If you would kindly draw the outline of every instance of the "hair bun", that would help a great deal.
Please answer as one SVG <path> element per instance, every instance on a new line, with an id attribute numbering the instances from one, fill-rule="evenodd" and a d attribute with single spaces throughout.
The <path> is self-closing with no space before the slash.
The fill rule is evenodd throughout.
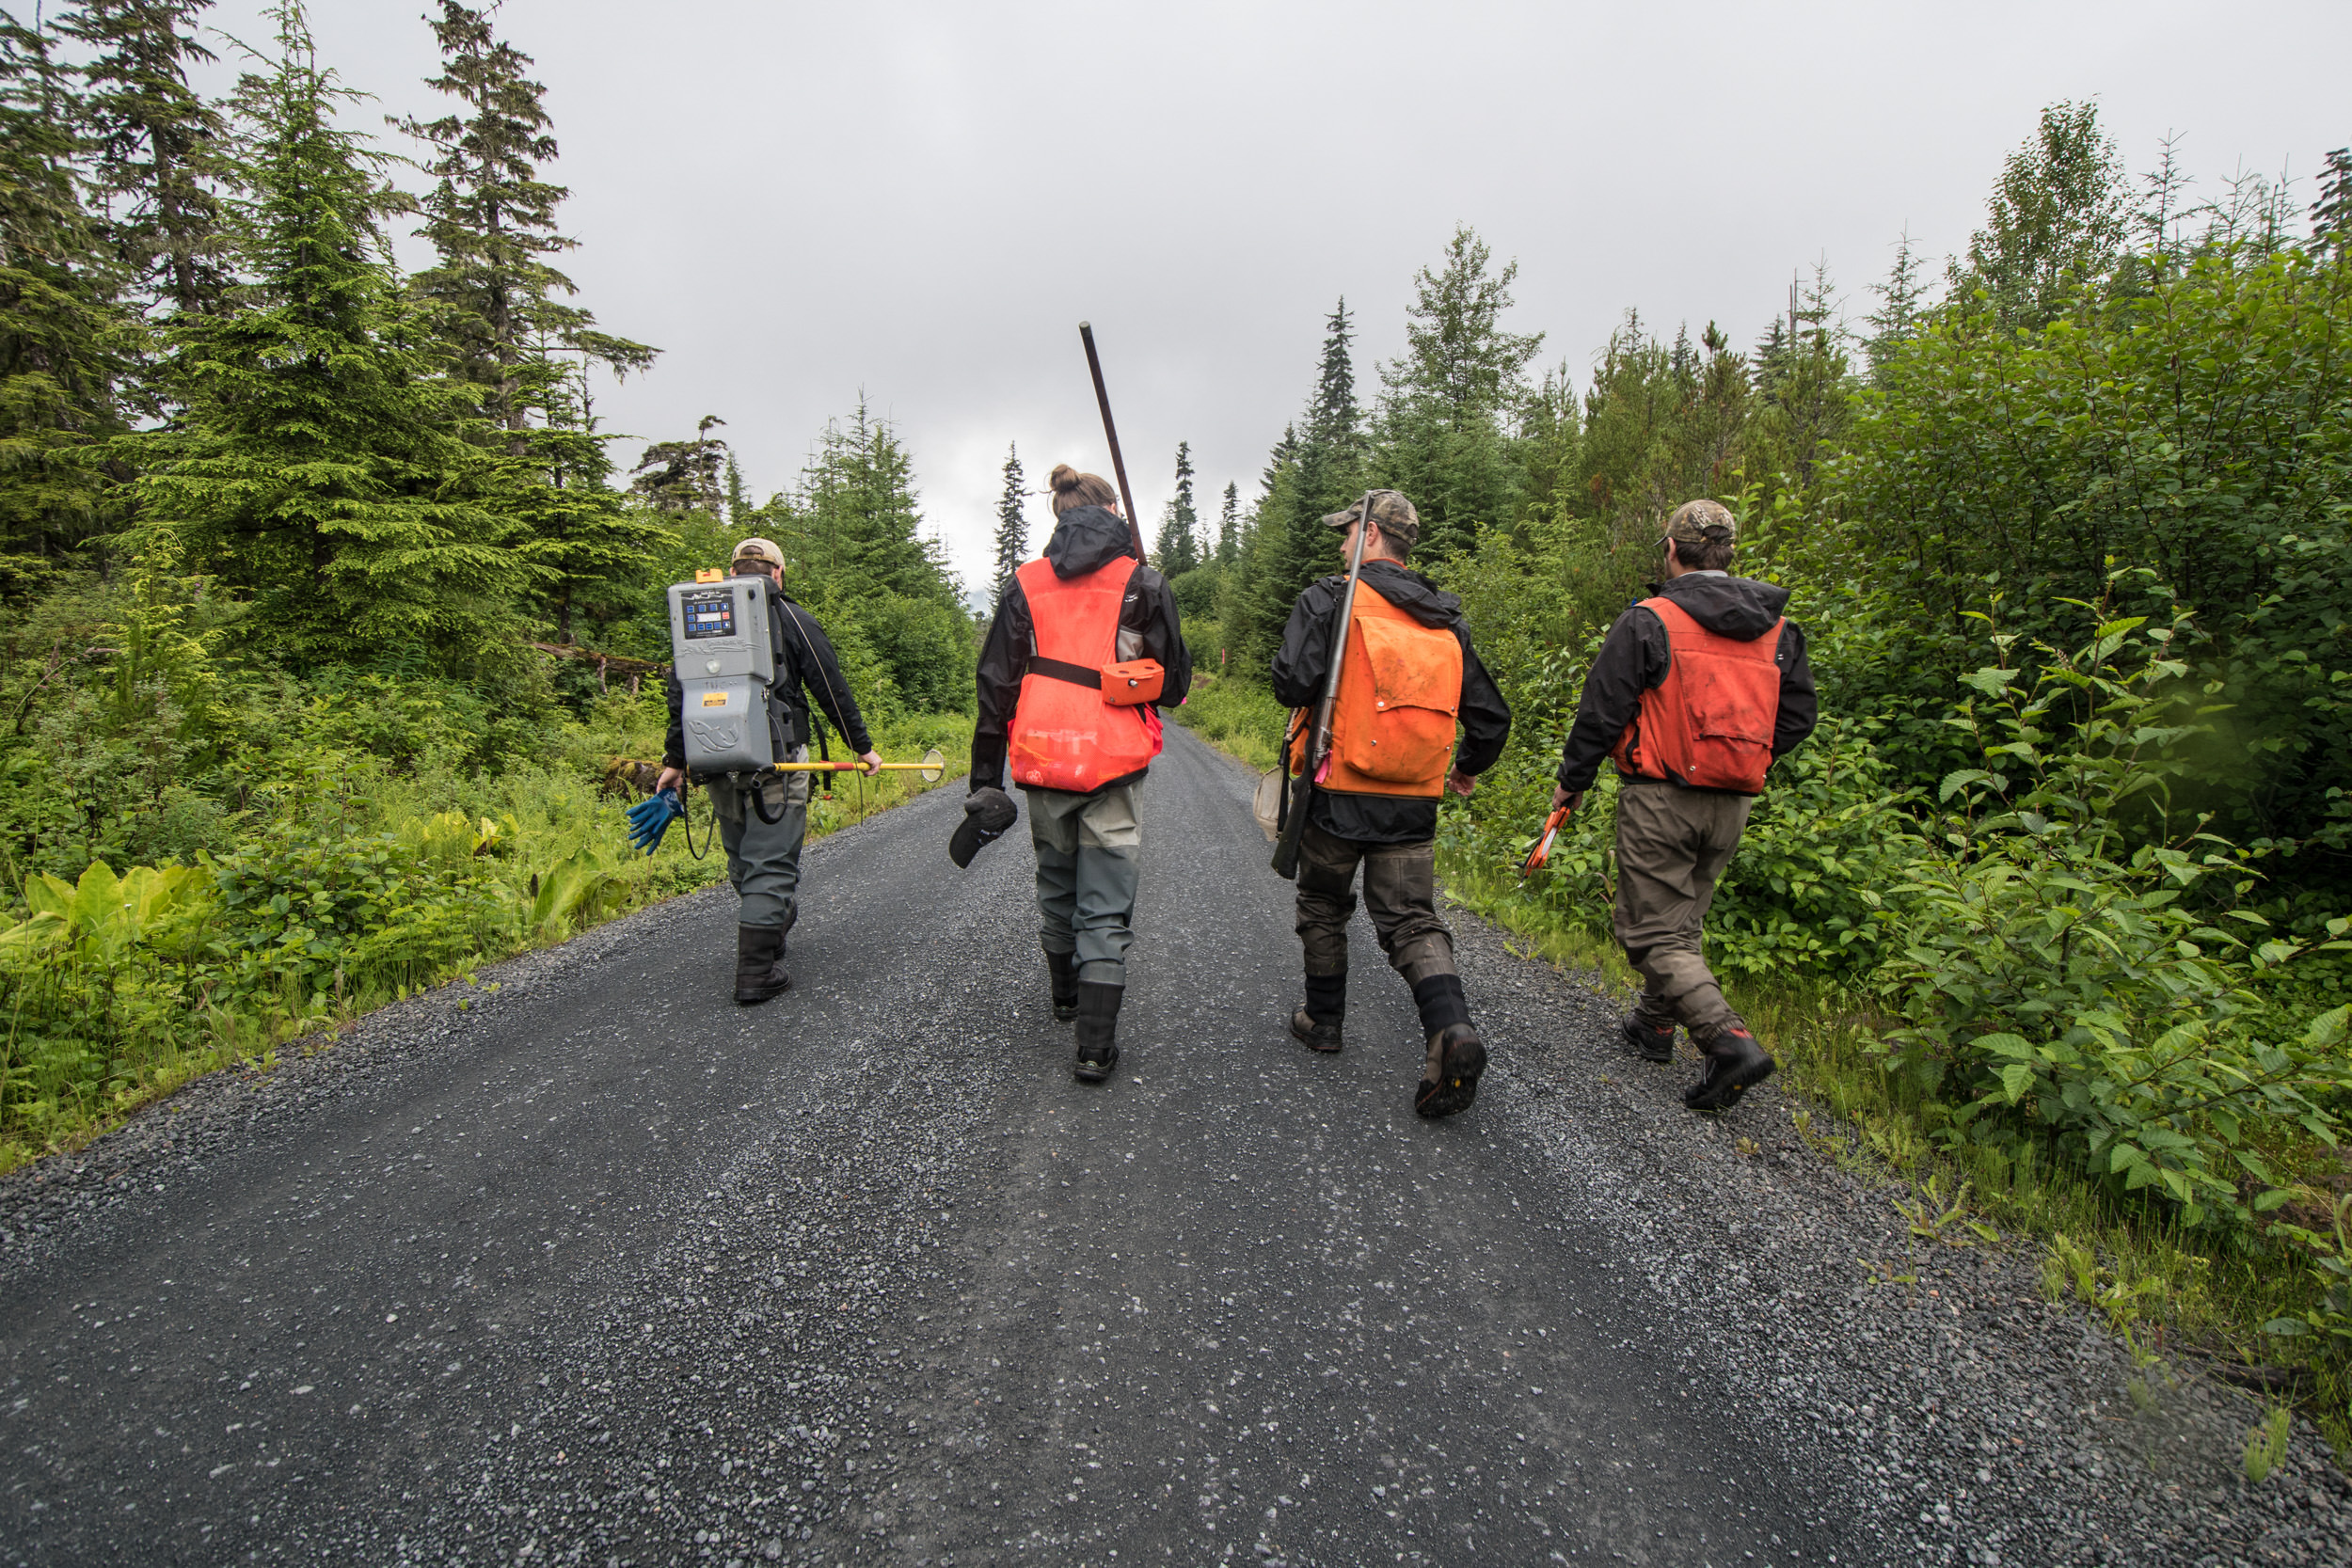
<path id="1" fill-rule="evenodd" d="M 1067 493 L 1076 488 L 1084 476 L 1066 463 L 1054 467 L 1049 477 L 1050 487 L 1057 493 Z"/>

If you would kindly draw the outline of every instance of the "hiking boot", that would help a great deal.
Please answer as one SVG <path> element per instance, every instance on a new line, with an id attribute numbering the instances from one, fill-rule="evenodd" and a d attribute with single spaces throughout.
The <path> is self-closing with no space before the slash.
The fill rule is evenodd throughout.
<path id="1" fill-rule="evenodd" d="M 1676 1026 L 1671 1020 L 1661 1022 L 1648 1019 L 1637 1009 L 1620 1022 L 1621 1036 L 1628 1049 L 1645 1060 L 1657 1063 L 1667 1063 L 1672 1061 Z"/>
<path id="2" fill-rule="evenodd" d="M 1340 1021 L 1317 1022 L 1303 1006 L 1295 1011 L 1290 1025 L 1294 1037 L 1316 1052 L 1336 1053 L 1343 1049 L 1342 1024 Z"/>
<path id="3" fill-rule="evenodd" d="M 1717 1031 L 1706 1040 L 1700 1080 L 1683 1093 L 1685 1105 L 1696 1112 L 1710 1113 L 1724 1111 L 1736 1105 L 1748 1088 L 1765 1080 L 1775 1070 L 1776 1063 L 1743 1023 L 1735 1023 Z"/>
<path id="4" fill-rule="evenodd" d="M 734 997 L 737 1004 L 746 1006 L 759 1004 L 789 990 L 792 983 L 785 969 L 786 927 L 739 926 L 739 949 Z"/>
<path id="5" fill-rule="evenodd" d="M 1424 1075 L 1415 1093 L 1415 1113 L 1428 1119 L 1452 1115 L 1467 1109 L 1473 1102 L 1479 1079 L 1486 1064 L 1486 1054 L 1476 1030 L 1467 1022 L 1452 1024 L 1429 1037 Z"/>
<path id="6" fill-rule="evenodd" d="M 1076 1019 L 1076 1056 L 1073 1073 L 1080 1083 L 1101 1083 L 1109 1077 L 1120 1056 L 1115 1040 L 1116 1022 L 1123 996 L 1123 986 L 1082 981 L 1078 986 Z"/>
<path id="7" fill-rule="evenodd" d="M 1057 953 L 1049 951 L 1044 954 L 1048 969 L 1054 1019 L 1059 1022 L 1070 1022 L 1078 1016 L 1078 985 L 1075 953 Z"/>

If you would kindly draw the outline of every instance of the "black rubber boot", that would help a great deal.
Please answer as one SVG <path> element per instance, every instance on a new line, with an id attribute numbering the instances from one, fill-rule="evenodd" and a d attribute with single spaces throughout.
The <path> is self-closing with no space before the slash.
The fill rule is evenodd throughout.
<path id="1" fill-rule="evenodd" d="M 1295 1012 L 1291 1024 L 1293 1036 L 1317 1052 L 1335 1053 L 1342 1049 L 1346 980 L 1344 972 L 1336 975 L 1306 975 L 1305 980 L 1305 1006 Z"/>
<path id="2" fill-rule="evenodd" d="M 1120 1058 L 1115 1039 L 1117 1016 L 1123 997 L 1123 986 L 1082 981 L 1078 987 L 1074 1075 L 1079 1082 L 1099 1083 L 1108 1078 Z"/>
<path id="3" fill-rule="evenodd" d="M 1048 969 L 1054 1019 L 1057 1022 L 1068 1022 L 1078 1017 L 1078 986 L 1075 953 L 1057 953 L 1049 950 L 1044 954 Z"/>
<path id="4" fill-rule="evenodd" d="M 1683 1096 L 1687 1107 L 1705 1114 L 1727 1110 L 1738 1104 L 1747 1089 L 1770 1077 L 1777 1065 L 1743 1022 L 1736 1022 L 1715 1032 L 1705 1041 L 1701 1077 Z"/>
<path id="5" fill-rule="evenodd" d="M 734 1000 L 739 1005 L 756 1005 L 788 990 L 792 983 L 784 967 L 787 927 L 739 926 L 738 960 Z"/>
<path id="6" fill-rule="evenodd" d="M 1474 1100 L 1478 1082 L 1486 1063 L 1486 1053 L 1475 1030 L 1468 1022 L 1452 1024 L 1429 1037 L 1424 1076 L 1417 1088 L 1414 1101 L 1415 1113 L 1428 1119 L 1452 1115 L 1469 1108 Z"/>
<path id="7" fill-rule="evenodd" d="M 1671 1017 L 1661 1019 L 1647 1013 L 1640 1005 L 1621 1022 L 1621 1036 L 1629 1051 L 1647 1061 L 1664 1063 L 1672 1061 L 1676 1026 Z"/>

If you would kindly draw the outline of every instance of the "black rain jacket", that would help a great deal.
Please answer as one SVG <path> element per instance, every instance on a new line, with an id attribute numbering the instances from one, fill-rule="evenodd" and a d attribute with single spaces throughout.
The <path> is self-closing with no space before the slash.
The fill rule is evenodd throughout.
<path id="1" fill-rule="evenodd" d="M 769 699 L 771 726 L 779 756 L 789 747 L 807 744 L 810 738 L 808 704 L 802 692 L 814 698 L 850 744 L 852 753 L 863 754 L 872 749 L 871 738 L 842 674 L 832 643 L 815 619 L 771 582 L 767 583 L 767 610 L 776 673 Z M 663 761 L 665 767 L 684 768 L 683 690 L 673 669 L 665 681 L 669 721 Z"/>
<path id="2" fill-rule="evenodd" d="M 1424 626 L 1452 629 L 1460 643 L 1464 660 L 1459 715 L 1464 735 L 1454 765 L 1475 776 L 1491 768 L 1505 747 L 1511 724 L 1510 709 L 1474 651 L 1458 598 L 1394 562 L 1376 558 L 1363 563 L 1359 590 L 1369 589 Z M 1335 573 L 1310 585 L 1295 603 L 1271 667 L 1275 697 L 1289 708 L 1311 708 L 1321 700 L 1328 665 L 1332 626 L 1346 579 Z M 1435 839 L 1438 800 L 1331 794 L 1314 791 L 1309 822 L 1334 836 L 1360 843 L 1417 843 Z"/>
<path id="3" fill-rule="evenodd" d="M 1007 580 L 977 666 L 977 718 L 972 750 L 970 789 L 1003 788 L 1009 729 L 1035 643 L 1031 609 L 1017 576 Z M 1181 704 L 1188 693 L 1192 673 L 1190 655 L 1183 640 L 1178 607 L 1165 577 L 1148 564 L 1139 563 L 1130 578 L 1119 614 L 1118 660 L 1156 659 L 1165 669 L 1163 690 L 1153 705 L 1168 709 Z M 1097 571 L 1121 556 L 1136 556 L 1129 525 L 1107 508 L 1082 505 L 1061 515 L 1042 554 L 1059 578 L 1068 579 Z M 1139 780 L 1148 769 L 1140 769 L 1097 787 L 1104 790 Z"/>
<path id="4" fill-rule="evenodd" d="M 1643 692 L 1659 687 L 1670 669 L 1670 647 L 1665 626 L 1656 614 L 1636 603 L 1621 614 L 1609 632 L 1586 679 L 1555 779 L 1562 787 L 1578 794 L 1592 788 L 1600 765 L 1636 716 Z M 1717 572 L 1691 572 L 1670 579 L 1657 589 L 1710 633 L 1749 642 L 1764 636 L 1781 620 L 1790 595 L 1787 588 Z M 1802 629 L 1792 621 L 1783 625 L 1776 649 L 1781 683 L 1772 752 L 1775 761 L 1810 736 L 1818 721 L 1818 699 Z"/>

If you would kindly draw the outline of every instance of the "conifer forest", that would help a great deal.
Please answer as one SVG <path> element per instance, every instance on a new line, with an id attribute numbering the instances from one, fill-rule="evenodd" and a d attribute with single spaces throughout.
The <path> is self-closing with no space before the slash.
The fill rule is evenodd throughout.
<path id="1" fill-rule="evenodd" d="M 1609 941 L 1614 784 L 1607 771 L 1538 874 L 1520 877 L 1586 670 L 1613 619 L 1657 572 L 1661 519 L 1684 499 L 1716 497 L 1741 520 L 1737 572 L 1789 586 L 1821 687 L 1820 731 L 1776 768 L 1708 920 L 1708 960 L 1778 1041 L 1822 1142 L 1925 1193 L 1919 1224 L 2038 1250 L 2050 1288 L 2141 1346 L 2165 1338 L 2280 1370 L 2274 1386 L 2346 1451 L 2352 1440 L 2352 151 L 2312 149 L 2316 177 L 2189 187 L 2170 160 L 2135 167 L 2088 101 L 2054 103 L 2018 135 L 1966 247 L 1947 259 L 1911 247 L 1851 297 L 1815 267 L 1770 320 L 1662 323 L 1628 311 L 1604 345 L 1562 342 L 1514 307 L 1518 264 L 1463 224 L 1415 276 L 1400 356 L 1366 364 L 1354 307 L 1334 296 L 1295 405 L 1252 481 L 1202 480 L 1191 446 L 1126 455 L 1167 500 L 1139 520 L 1201 675 L 1178 720 L 1216 747 L 1270 768 L 1285 721 L 1265 673 L 1298 593 L 1345 564 L 1325 518 L 1375 485 L 1408 495 L 1422 522 L 1411 566 L 1463 600 L 1479 653 L 1517 716 L 1503 762 L 1440 816 L 1439 865 L 1450 897 L 1605 986 L 1627 981 Z M 74 1148 L 203 1071 L 262 1061 L 379 1006 L 714 880 L 720 862 L 628 855 L 616 821 L 661 755 L 667 587 L 758 534 L 783 546 L 787 591 L 821 619 L 885 753 L 969 748 L 976 658 L 999 586 L 1044 538 L 1032 499 L 1056 458 L 1006 433 L 987 582 L 959 577 L 915 487 L 915 453 L 872 405 L 841 407 L 787 489 L 749 494 L 722 412 L 657 436 L 624 471 L 596 392 L 661 360 L 572 286 L 552 124 L 528 51 L 489 7 L 433 6 L 445 113 L 362 135 L 294 0 L 227 98 L 196 91 L 207 0 L 80 0 L 0 18 L 0 1171 Z M 920 785 L 843 777 L 814 806 L 812 836 L 898 803 Z M 391 242 L 413 234 L 432 259 L 404 272 Z"/>

